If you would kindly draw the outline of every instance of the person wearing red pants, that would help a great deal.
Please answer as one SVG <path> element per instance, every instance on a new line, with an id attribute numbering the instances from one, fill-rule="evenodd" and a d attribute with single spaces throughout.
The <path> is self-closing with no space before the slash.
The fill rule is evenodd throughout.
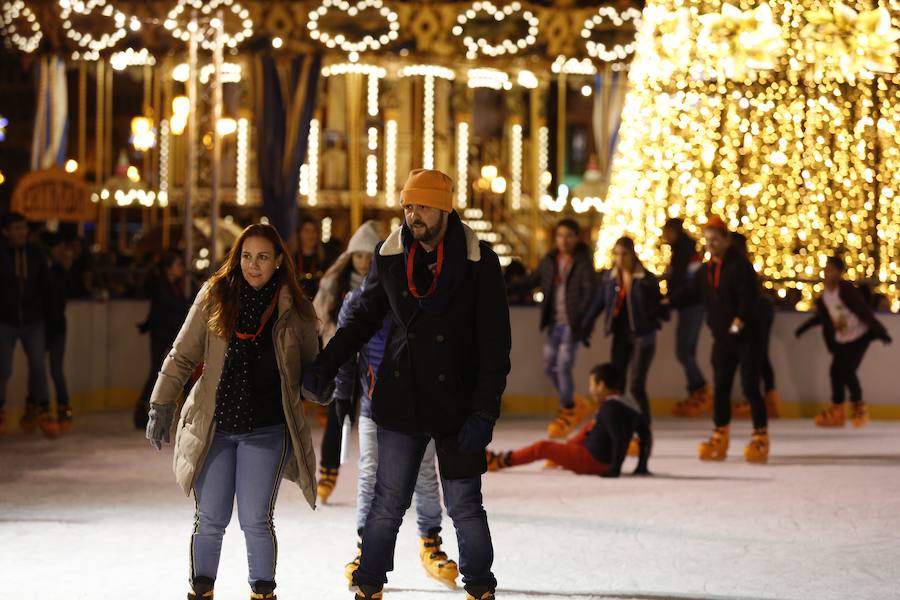
<path id="1" fill-rule="evenodd" d="M 642 427 L 641 408 L 634 399 L 620 392 L 623 387 L 622 374 L 612 363 L 595 366 L 589 380 L 590 395 L 600 406 L 595 418 L 565 443 L 542 440 L 521 449 L 505 452 L 486 451 L 489 471 L 493 471 L 543 460 L 550 460 L 565 469 L 578 474 L 606 477 L 618 477 L 631 440 L 637 430 Z M 639 461 L 635 474 L 648 475 L 647 463 L 649 455 L 649 444 L 642 443 Z M 648 436 L 639 435 L 641 440 L 649 440 Z"/>

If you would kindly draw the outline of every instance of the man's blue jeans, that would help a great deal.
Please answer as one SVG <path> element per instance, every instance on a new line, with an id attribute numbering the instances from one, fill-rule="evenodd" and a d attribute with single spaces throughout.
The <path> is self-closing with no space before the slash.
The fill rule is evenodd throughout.
<path id="1" fill-rule="evenodd" d="M 7 383 L 12 374 L 13 358 L 16 342 L 21 339 L 28 364 L 28 400 L 42 409 L 49 409 L 49 394 L 47 376 L 45 352 L 45 328 L 43 322 L 32 324 L 17 326 L 4 323 L 0 323 L 0 409 L 5 408 Z"/>
<path id="2" fill-rule="evenodd" d="M 359 475 L 357 485 L 357 530 L 361 531 L 364 527 L 370 510 L 374 494 L 379 456 L 377 426 L 371 418 L 361 415 L 358 420 L 360 457 L 359 462 Z M 419 470 L 415 488 L 417 524 L 420 537 L 427 537 L 433 529 L 441 527 L 442 510 L 437 471 L 435 444 L 433 440 L 427 445 Z"/>
<path id="3" fill-rule="evenodd" d="M 707 382 L 697 363 L 696 358 L 697 347 L 701 328 L 705 317 L 705 307 L 701 304 L 696 304 L 679 309 L 676 328 L 676 352 L 677 358 L 683 368 L 687 379 L 689 392 L 693 392 L 705 386 Z"/>
<path id="4" fill-rule="evenodd" d="M 386 574 L 393 570 L 393 560 L 396 538 L 404 515 L 410 506 L 425 451 L 431 438 L 424 434 L 409 434 L 392 431 L 379 427 L 377 432 L 379 457 L 374 496 L 362 535 L 362 553 L 359 568 L 354 576 L 354 584 L 378 587 L 387 581 Z M 456 530 L 459 549 L 459 565 L 466 591 L 478 597 L 485 591 L 495 591 L 496 581 L 491 570 L 493 559 L 492 541 L 482 500 L 480 476 L 465 479 L 449 480 L 442 476 L 441 481 L 448 513 Z"/>
<path id="5" fill-rule="evenodd" d="M 555 323 L 548 328 L 545 337 L 543 351 L 543 364 L 546 375 L 550 380 L 559 395 L 561 408 L 572 408 L 574 404 L 574 383 L 572 374 L 579 342 L 573 338 L 570 326 L 565 324 Z"/>

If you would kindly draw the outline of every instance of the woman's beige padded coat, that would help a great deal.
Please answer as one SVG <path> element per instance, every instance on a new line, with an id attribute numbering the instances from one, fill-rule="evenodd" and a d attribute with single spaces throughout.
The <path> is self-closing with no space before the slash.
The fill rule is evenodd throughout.
<path id="1" fill-rule="evenodd" d="M 193 484 L 202 467 L 215 430 L 216 389 L 222 372 L 227 340 L 208 331 L 209 316 L 202 305 L 207 290 L 205 285 L 197 296 L 169 354 L 163 364 L 151 397 L 151 404 L 163 404 L 175 402 L 184 385 L 199 363 L 204 363 L 203 373 L 191 390 L 182 408 L 176 429 L 173 467 L 178 483 L 186 495 L 190 495 Z M 316 508 L 315 454 L 300 395 L 302 366 L 312 363 L 318 352 L 317 327 L 315 322 L 304 320 L 296 310 L 289 290 L 282 286 L 278 302 L 278 316 L 272 332 L 282 384 L 282 403 L 293 449 L 292 455 L 285 469 L 285 477 L 299 486 L 310 506 Z"/>

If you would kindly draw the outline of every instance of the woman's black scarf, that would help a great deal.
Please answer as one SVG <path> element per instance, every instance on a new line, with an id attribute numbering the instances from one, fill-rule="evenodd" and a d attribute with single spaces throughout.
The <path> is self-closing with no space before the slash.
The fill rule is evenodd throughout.
<path id="1" fill-rule="evenodd" d="M 256 290 L 241 277 L 238 319 L 225 353 L 223 369 L 217 388 L 215 415 L 217 426 L 220 430 L 232 433 L 246 433 L 252 429 L 254 416 L 254 406 L 252 396 L 252 364 L 260 355 L 260 344 L 265 341 L 271 344 L 271 338 L 260 335 L 250 339 L 239 339 L 237 332 L 254 335 L 260 330 L 262 317 L 272 303 L 280 283 L 279 276 L 274 276 L 262 288 Z M 277 317 L 277 310 L 272 313 L 270 320 Z"/>
<path id="2" fill-rule="evenodd" d="M 445 313 L 456 292 L 467 276 L 468 263 L 467 259 L 468 251 L 465 231 L 461 220 L 456 211 L 449 212 L 447 229 L 444 239 L 444 261 L 440 277 L 433 295 L 416 300 L 422 309 L 433 314 L 441 314 Z M 420 246 L 417 250 L 414 258 L 413 281 L 420 294 L 426 292 L 432 284 L 434 275 L 432 268 L 437 260 L 437 251 L 425 252 Z M 401 234 L 405 264 L 408 259 L 414 239 L 408 227 L 404 222 Z"/>

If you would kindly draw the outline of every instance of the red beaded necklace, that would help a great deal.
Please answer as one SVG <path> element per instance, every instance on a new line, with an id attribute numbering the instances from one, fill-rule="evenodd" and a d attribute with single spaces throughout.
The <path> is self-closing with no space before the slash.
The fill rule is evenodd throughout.
<path id="1" fill-rule="evenodd" d="M 408 289 L 413 296 L 418 299 L 428 298 L 435 293 L 442 270 L 444 259 L 444 242 L 442 239 L 437 246 L 437 263 L 432 282 L 428 290 L 423 295 L 419 292 L 413 280 L 414 260 L 419 243 L 414 241 L 410 250 L 407 262 L 407 271 Z"/>

